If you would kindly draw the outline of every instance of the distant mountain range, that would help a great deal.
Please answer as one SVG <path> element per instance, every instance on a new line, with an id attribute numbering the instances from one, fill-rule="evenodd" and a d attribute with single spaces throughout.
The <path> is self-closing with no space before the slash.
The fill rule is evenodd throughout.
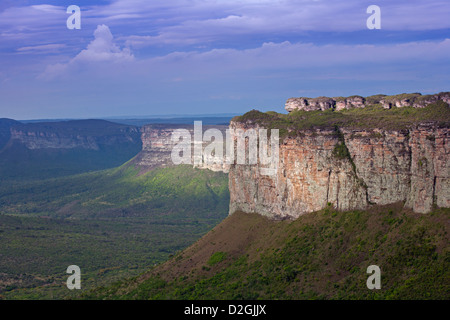
<path id="1" fill-rule="evenodd" d="M 104 117 L 99 119 L 122 124 L 138 126 L 140 127 L 147 124 L 156 124 L 160 123 L 167 124 L 193 124 L 194 121 L 201 121 L 205 124 L 210 125 L 227 125 L 232 118 L 239 114 L 229 114 L 226 113 L 222 114 L 208 114 L 188 115 L 190 114 L 182 115 L 165 115 L 143 116 L 128 116 Z M 87 120 L 85 119 L 36 119 L 34 120 L 20 120 L 21 123 L 31 123 L 54 122 L 60 122 L 74 120 Z"/>
<path id="2" fill-rule="evenodd" d="M 139 128 L 135 126 L 125 125 L 102 120 L 76 120 L 53 122 L 24 123 L 9 119 L 0 119 L 0 176 L 4 179 L 24 179 L 47 178 L 115 167 L 130 159 L 140 151 L 142 146 Z"/>

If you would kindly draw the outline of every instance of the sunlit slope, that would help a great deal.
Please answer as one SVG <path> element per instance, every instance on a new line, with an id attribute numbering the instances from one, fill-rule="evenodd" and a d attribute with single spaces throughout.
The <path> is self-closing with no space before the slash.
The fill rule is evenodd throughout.
<path id="1" fill-rule="evenodd" d="M 151 216 L 155 218 L 172 217 L 185 217 L 186 214 L 197 218 L 201 217 L 214 216 L 219 212 L 226 212 L 229 201 L 227 179 L 227 175 L 206 170 L 195 169 L 187 165 L 165 168 L 159 168 L 142 175 L 138 175 L 138 169 L 126 164 L 118 168 L 66 177 L 30 182 L 0 182 L 0 209 L 2 213 L 11 214 L 20 214 L 43 215 L 60 218 L 69 217 L 75 218 L 84 217 Z"/>

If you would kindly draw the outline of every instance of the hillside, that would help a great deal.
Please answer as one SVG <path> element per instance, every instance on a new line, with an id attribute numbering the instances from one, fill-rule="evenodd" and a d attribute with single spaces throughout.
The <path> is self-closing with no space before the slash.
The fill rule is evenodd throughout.
<path id="1" fill-rule="evenodd" d="M 397 205 L 373 208 L 367 211 L 337 212 L 330 207 L 315 213 L 306 214 L 293 221 L 273 221 L 258 214 L 234 213 L 193 245 L 162 264 L 141 276 L 120 281 L 113 285 L 100 288 L 83 296 L 87 299 L 449 299 L 450 286 L 449 209 L 440 209 L 426 215 L 414 213 Z M 370 265 L 378 265 L 381 269 L 382 289 L 369 291 L 366 286 L 367 277 L 366 268 Z"/>

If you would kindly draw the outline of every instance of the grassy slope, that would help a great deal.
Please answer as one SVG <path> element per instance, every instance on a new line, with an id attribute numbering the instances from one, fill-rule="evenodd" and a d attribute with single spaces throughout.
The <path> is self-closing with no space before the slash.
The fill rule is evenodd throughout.
<path id="1" fill-rule="evenodd" d="M 64 282 L 67 278 L 65 271 L 70 264 L 79 265 L 82 271 L 82 291 L 116 279 L 137 274 L 160 262 L 164 261 L 172 254 L 188 246 L 213 227 L 227 215 L 229 198 L 227 175 L 185 166 L 157 169 L 140 176 L 132 166 L 125 165 L 119 168 L 68 177 L 29 182 L 0 182 L 0 297 L 22 299 L 60 298 L 81 293 L 68 291 Z"/>
<path id="2" fill-rule="evenodd" d="M 170 260 L 141 276 L 98 289 L 84 296 L 92 299 L 450 299 L 450 293 L 449 209 L 439 209 L 428 215 L 417 214 L 402 209 L 400 205 L 374 208 L 368 211 L 335 212 L 331 208 L 302 216 L 295 221 L 284 221 L 274 222 L 256 214 L 234 213 L 196 243 Z M 373 291 L 366 288 L 367 277 L 366 268 L 373 264 L 380 266 L 382 289 Z"/>

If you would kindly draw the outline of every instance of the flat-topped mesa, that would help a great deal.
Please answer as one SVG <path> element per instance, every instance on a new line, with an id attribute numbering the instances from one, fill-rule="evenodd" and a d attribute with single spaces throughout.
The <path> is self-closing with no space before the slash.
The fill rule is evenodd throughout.
<path id="1" fill-rule="evenodd" d="M 140 170 L 143 173 L 158 167 L 164 167 L 175 166 L 172 157 L 173 148 L 180 142 L 173 141 L 173 133 L 177 130 L 187 130 L 192 138 L 194 138 L 194 125 L 188 124 L 148 124 L 141 128 L 142 151 L 132 160 L 132 164 L 135 164 Z M 202 169 L 208 169 L 214 171 L 221 171 L 227 173 L 230 166 L 223 161 L 216 161 L 212 156 L 202 152 L 202 159 L 201 163 L 194 163 L 194 145 L 195 141 L 191 139 L 190 147 L 192 155 L 191 159 L 191 163 L 194 167 Z M 216 129 L 221 131 L 224 136 L 228 126 L 224 125 L 202 125 L 203 134 L 207 129 Z M 208 143 L 208 141 L 201 141 L 203 151 Z"/>
<path id="2" fill-rule="evenodd" d="M 441 93 L 430 95 L 423 95 L 419 93 L 403 94 L 389 96 L 385 95 L 378 95 L 370 96 L 365 98 L 361 96 L 356 95 L 348 97 L 336 97 L 332 98 L 326 97 L 309 98 L 303 97 L 295 98 L 291 98 L 286 101 L 285 108 L 289 113 L 295 110 L 312 111 L 320 110 L 323 111 L 330 109 L 336 111 L 340 111 L 346 109 L 359 108 L 363 108 L 367 106 L 379 105 L 386 109 L 389 109 L 393 107 L 403 107 L 410 106 L 416 108 L 423 108 L 430 104 L 441 100 L 449 104 L 450 104 L 450 92 L 441 92 Z"/>
<path id="3" fill-rule="evenodd" d="M 232 163 L 229 170 L 230 214 L 238 211 L 255 212 L 273 219 L 296 219 L 301 215 L 330 207 L 344 211 L 365 209 L 374 205 L 402 204 L 415 212 L 428 213 L 437 208 L 450 208 L 450 93 L 441 93 L 434 95 L 424 96 L 417 94 L 391 96 L 381 95 L 366 97 L 335 98 L 334 108 L 330 110 L 327 98 L 322 97 L 314 99 L 300 98 L 288 100 L 289 111 L 299 107 L 303 110 L 325 110 L 310 114 L 265 112 L 253 110 L 232 119 L 230 126 L 231 132 L 254 130 L 259 137 L 260 130 L 279 129 L 278 161 L 274 161 L 271 175 L 264 174 L 268 163 Z M 362 108 L 366 105 L 378 107 L 367 109 L 356 109 L 351 112 L 335 111 L 347 108 Z M 397 109 L 408 105 L 417 109 Z M 381 102 L 388 105 L 389 110 L 383 109 Z"/>

